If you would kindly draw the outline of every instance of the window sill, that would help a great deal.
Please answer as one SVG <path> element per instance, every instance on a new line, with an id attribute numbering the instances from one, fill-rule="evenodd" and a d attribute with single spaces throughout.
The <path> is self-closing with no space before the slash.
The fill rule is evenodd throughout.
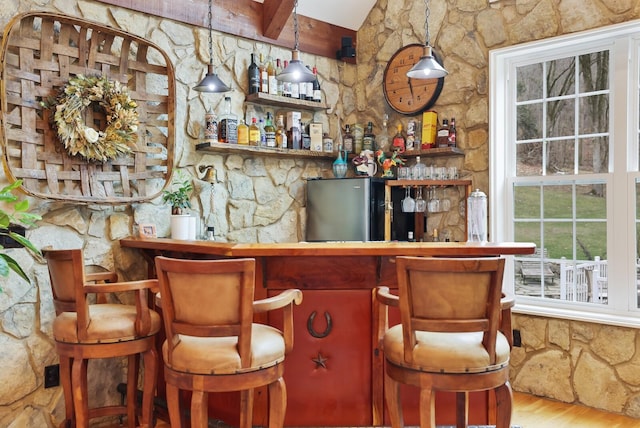
<path id="1" fill-rule="evenodd" d="M 640 328 L 640 313 L 633 314 L 629 313 L 624 314 L 616 313 L 609 308 L 603 306 L 603 312 L 593 312 L 593 304 L 586 304 L 590 311 L 582 311 L 574 307 L 572 308 L 553 306 L 544 301 L 544 305 L 527 302 L 525 303 L 516 301 L 516 306 L 512 309 L 512 313 L 517 314 L 537 316 L 542 317 L 601 324 L 606 325 L 634 328 Z"/>

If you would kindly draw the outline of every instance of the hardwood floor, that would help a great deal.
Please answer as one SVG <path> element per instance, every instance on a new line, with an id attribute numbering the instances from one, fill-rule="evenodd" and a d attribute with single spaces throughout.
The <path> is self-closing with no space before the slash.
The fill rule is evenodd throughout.
<path id="1" fill-rule="evenodd" d="M 578 405 L 568 404 L 521 393 L 514 393 L 514 409 L 512 417 L 512 424 L 525 428 L 629 428 L 640 427 L 640 419 L 634 419 Z"/>
<path id="2" fill-rule="evenodd" d="M 514 396 L 514 408 L 511 425 L 523 428 L 640 428 L 640 419 L 634 419 L 578 405 L 573 405 L 516 392 Z M 159 421 L 155 428 L 170 428 L 169 424 L 163 421 Z"/>

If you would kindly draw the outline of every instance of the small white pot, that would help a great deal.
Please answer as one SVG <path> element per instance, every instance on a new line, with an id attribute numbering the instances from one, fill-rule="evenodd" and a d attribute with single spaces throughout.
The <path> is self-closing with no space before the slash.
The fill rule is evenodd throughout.
<path id="1" fill-rule="evenodd" d="M 186 214 L 182 214 L 180 215 L 171 215 L 171 238 L 174 239 L 184 240 L 195 239 L 195 237 L 191 239 L 190 226 L 191 220 L 196 218 Z"/>

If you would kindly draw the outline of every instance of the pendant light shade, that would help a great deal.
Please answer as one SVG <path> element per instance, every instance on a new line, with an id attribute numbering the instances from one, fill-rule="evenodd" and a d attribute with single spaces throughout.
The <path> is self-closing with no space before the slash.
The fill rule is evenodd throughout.
<path id="1" fill-rule="evenodd" d="M 311 82 L 315 81 L 316 77 L 303 63 L 299 58 L 299 50 L 292 50 L 292 59 L 284 70 L 276 76 L 276 79 L 281 81 L 294 83 L 301 82 Z"/>
<path id="2" fill-rule="evenodd" d="M 208 67 L 208 71 L 204 79 L 196 86 L 193 89 L 200 92 L 216 93 L 220 93 L 229 91 L 230 89 L 226 84 L 225 85 L 213 70 L 213 65 L 209 63 Z"/>
<path id="3" fill-rule="evenodd" d="M 438 78 L 446 76 L 449 73 L 441 66 L 433 55 L 432 48 L 431 46 L 425 45 L 423 55 L 420 59 L 407 73 L 407 77 L 417 79 L 427 79 Z"/>
<path id="4" fill-rule="evenodd" d="M 294 48 L 292 52 L 292 58 L 287 67 L 280 73 L 276 76 L 277 80 L 285 82 L 297 83 L 304 82 L 313 82 L 316 80 L 316 76 L 307 68 L 299 58 L 299 52 L 298 47 L 299 43 L 298 28 L 297 9 L 298 1 L 296 0 L 294 4 L 293 14 L 294 32 L 295 41 Z"/>
<path id="5" fill-rule="evenodd" d="M 220 80 L 214 70 L 213 59 L 213 46 L 212 23 L 212 0 L 209 0 L 208 18 L 209 20 L 209 61 L 207 73 L 203 80 L 195 87 L 193 89 L 200 92 L 215 93 L 220 93 L 230 91 L 230 88 Z"/>
<path id="6" fill-rule="evenodd" d="M 417 63 L 406 73 L 407 77 L 414 79 L 427 79 L 440 78 L 446 76 L 448 73 L 436 59 L 434 55 L 430 44 L 429 21 L 430 12 L 429 5 L 429 0 L 425 0 L 425 7 L 426 11 L 425 20 L 425 44 L 423 54 L 418 63 Z"/>

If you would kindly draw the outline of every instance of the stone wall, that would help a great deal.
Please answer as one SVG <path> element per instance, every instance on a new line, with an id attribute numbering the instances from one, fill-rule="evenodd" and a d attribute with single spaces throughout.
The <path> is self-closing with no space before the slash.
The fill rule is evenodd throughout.
<path id="1" fill-rule="evenodd" d="M 616 327 L 582 322 L 517 315 L 514 318 L 514 328 L 521 331 L 522 346 L 513 348 L 511 355 L 511 368 L 510 377 L 514 390 L 533 394 L 569 403 L 575 403 L 640 419 L 640 336 L 636 329 Z"/>
<path id="2" fill-rule="evenodd" d="M 193 211 L 203 225 L 215 225 L 218 240 L 238 242 L 281 242 L 302 240 L 304 236 L 304 178 L 330 175 L 330 161 L 299 160 L 196 152 L 194 147 L 201 135 L 203 114 L 209 107 L 220 109 L 221 94 L 200 94 L 191 89 L 200 79 L 208 61 L 208 30 L 84 0 L 0 0 L 0 24 L 2 28 L 14 14 L 31 10 L 47 10 L 90 19 L 135 33 L 158 44 L 171 56 L 176 72 L 176 164 L 194 177 Z M 450 73 L 435 109 L 446 117 L 456 116 L 459 131 L 458 144 L 465 152 L 464 158 L 434 161 L 439 164 L 454 164 L 480 188 L 488 191 L 488 50 L 640 17 L 640 6 L 633 0 L 500 0 L 489 4 L 486 0 L 431 1 L 430 38 Z M 518 316 L 515 323 L 522 331 L 524 347 L 513 350 L 514 388 L 636 416 L 635 392 L 639 382 L 633 378 L 637 337 L 634 330 Z M 65 407 L 60 388 L 43 389 L 43 367 L 58 362 L 50 332 L 54 313 L 45 263 L 21 249 L 7 250 L 20 262 L 32 279 L 31 285 L 14 276 L 0 280 L 0 360 L 4 363 L 0 383 L 0 427 L 52 427 L 61 420 Z M 406 44 L 424 41 L 424 2 L 407 0 L 401 1 L 379 0 L 358 35 L 357 66 L 301 53 L 303 61 L 318 68 L 328 112 L 313 115 L 337 140 L 340 124 L 373 121 L 378 136 L 388 135 L 398 121 L 408 120 L 390 110 L 381 91 L 385 64 L 395 51 Z M 147 270 L 139 254 L 119 248 L 118 239 L 134 234 L 139 223 L 156 223 L 159 236 L 168 236 L 169 208 L 157 200 L 125 206 L 77 205 L 31 199 L 35 211 L 44 216 L 40 226 L 27 234 L 38 247 L 84 248 L 87 263 L 119 271 L 123 280 L 144 278 Z M 216 33 L 214 49 L 221 79 L 235 89 L 231 94 L 234 111 L 242 111 L 247 87 L 246 71 L 251 51 L 288 59 L 289 50 Z M 114 385 L 124 379 L 120 360 L 90 364 L 91 391 L 95 402 L 117 402 Z M 429 228 L 448 226 L 454 230 L 454 239 L 458 239 L 460 216 L 455 213 L 430 219 Z M 201 182 L 197 166 L 213 164 L 217 172 L 216 183 Z M 107 370 L 112 376 L 91 376 L 91 372 Z M 389 114 L 388 130 L 382 128 L 383 114 Z M 598 380 L 598 388 L 588 388 L 593 380 Z M 541 373 L 533 382 L 529 372 Z M 596 392 L 605 388 L 612 394 Z"/>

